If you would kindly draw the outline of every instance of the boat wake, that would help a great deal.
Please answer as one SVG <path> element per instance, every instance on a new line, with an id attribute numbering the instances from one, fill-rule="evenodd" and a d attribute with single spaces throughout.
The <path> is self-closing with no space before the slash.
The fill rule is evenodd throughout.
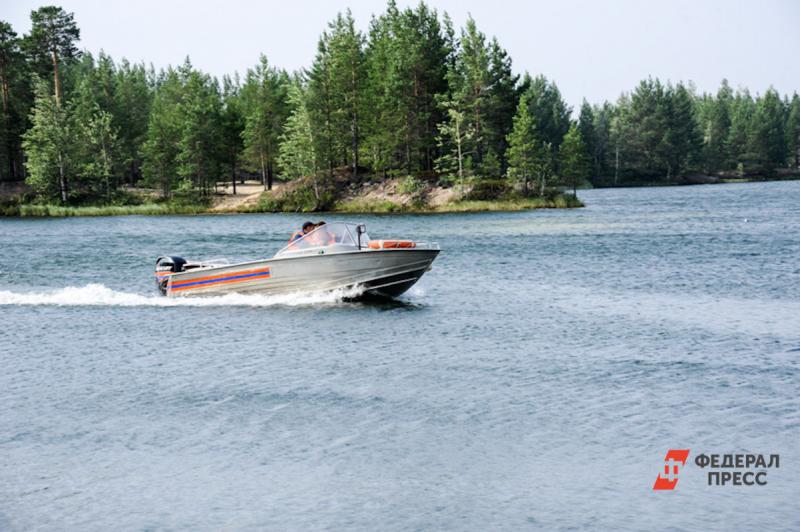
<path id="1" fill-rule="evenodd" d="M 235 306 L 258 307 L 321 305 L 339 303 L 359 296 L 362 292 L 360 288 L 341 289 L 325 292 L 268 295 L 256 294 L 229 294 L 218 296 L 183 298 L 171 298 L 155 295 L 147 295 L 117 291 L 100 284 L 91 284 L 81 287 L 69 287 L 43 292 L 16 292 L 0 290 L 0 306 L 14 305 L 25 306 L 108 306 L 131 307 L 147 306 L 154 307 L 214 307 Z"/>

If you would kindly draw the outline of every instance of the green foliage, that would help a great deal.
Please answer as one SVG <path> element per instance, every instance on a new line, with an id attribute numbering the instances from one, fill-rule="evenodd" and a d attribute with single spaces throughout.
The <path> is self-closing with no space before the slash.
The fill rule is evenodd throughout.
<path id="1" fill-rule="evenodd" d="M 561 143 L 570 126 L 570 120 L 571 108 L 565 103 L 555 82 L 550 82 L 542 75 L 532 78 L 526 74 L 523 80 L 521 89 L 528 104 L 528 110 L 533 119 L 535 125 L 536 135 L 543 142 L 549 144 L 552 155 L 556 154 Z"/>
<path id="2" fill-rule="evenodd" d="M 244 128 L 242 132 L 245 160 L 250 168 L 258 170 L 267 189 L 271 189 L 275 170 L 275 162 L 278 155 L 278 141 L 289 113 L 288 100 L 289 79 L 285 72 L 270 66 L 266 57 L 263 54 L 255 68 L 248 70 L 245 82 L 241 90 L 242 108 L 244 119 Z"/>
<path id="3" fill-rule="evenodd" d="M 497 200 L 505 198 L 510 198 L 513 194 L 513 190 L 508 180 L 504 179 L 479 179 L 472 182 L 468 193 L 465 194 L 463 200 L 467 201 L 484 200 Z"/>
<path id="4" fill-rule="evenodd" d="M 148 127 L 153 95 L 145 68 L 142 64 L 134 65 L 123 59 L 119 67 L 115 68 L 111 82 L 113 93 L 113 107 L 105 110 L 112 114 L 112 123 L 118 132 L 119 150 L 119 182 L 134 183 L 142 177 L 142 147 L 147 138 Z"/>
<path id="5" fill-rule="evenodd" d="M 52 75 L 54 82 L 54 90 L 56 102 L 59 106 L 62 93 L 60 85 L 59 67 L 61 61 L 72 59 L 79 54 L 76 44 L 80 37 L 80 32 L 74 20 L 74 14 L 68 13 L 58 6 L 46 6 L 31 12 L 31 21 L 32 25 L 30 34 L 25 37 L 24 45 L 33 66 L 43 78 Z"/>
<path id="6" fill-rule="evenodd" d="M 90 187 L 89 192 L 93 195 L 102 195 L 109 201 L 117 185 L 115 181 L 115 169 L 118 159 L 118 139 L 116 130 L 112 127 L 112 118 L 110 114 L 97 108 L 95 112 L 84 121 L 77 123 L 76 126 L 84 141 L 79 159 L 80 168 L 78 173 L 84 184 Z"/>
<path id="7" fill-rule="evenodd" d="M 459 181 L 463 180 L 463 160 L 458 165 L 459 153 L 461 158 L 469 157 L 480 174 L 495 178 L 501 175 L 505 166 L 504 156 L 507 148 L 506 137 L 511 128 L 516 102 L 518 97 L 516 86 L 518 78 L 511 73 L 511 60 L 495 38 L 487 43 L 485 35 L 478 30 L 475 21 L 470 17 L 461 34 L 459 45 L 447 76 L 449 89 L 448 96 L 439 98 L 440 108 L 445 111 L 447 120 L 439 125 L 438 146 L 443 154 L 437 162 L 437 170 L 453 175 L 458 171 Z M 459 140 L 457 130 L 467 133 Z"/>
<path id="8" fill-rule="evenodd" d="M 796 92 L 792 98 L 789 109 L 789 113 L 786 126 L 787 144 L 788 157 L 792 166 L 797 169 L 800 169 L 800 97 Z"/>
<path id="9" fill-rule="evenodd" d="M 728 85 L 727 80 L 723 80 L 722 85 L 717 93 L 716 98 L 707 97 L 704 101 L 705 114 L 700 118 L 703 125 L 703 165 L 708 172 L 714 169 L 724 168 L 729 165 L 727 149 L 727 143 L 731 127 L 731 108 L 734 94 Z"/>
<path id="10" fill-rule="evenodd" d="M 237 178 L 237 172 L 244 147 L 243 137 L 244 125 L 244 118 L 242 106 L 241 91 L 238 76 L 232 79 L 226 75 L 223 79 L 222 106 L 219 128 L 220 132 L 220 149 L 221 165 L 229 173 L 234 192 Z"/>
<path id="11" fill-rule="evenodd" d="M 142 148 L 144 183 L 150 186 L 160 189 L 166 198 L 177 183 L 178 175 L 178 161 L 179 145 L 182 131 L 180 120 L 179 104 L 182 99 L 182 83 L 176 70 L 169 69 L 166 73 L 162 73 L 151 107 L 146 136 Z"/>
<path id="12" fill-rule="evenodd" d="M 352 213 L 364 213 L 385 214 L 406 212 L 412 210 L 399 203 L 394 202 L 390 200 L 378 200 L 356 199 L 358 200 L 344 201 L 337 202 L 332 209 L 337 212 Z"/>
<path id="13" fill-rule="evenodd" d="M 366 98 L 366 61 L 364 49 L 364 36 L 355 30 L 355 22 L 349 9 L 343 17 L 340 13 L 329 26 L 330 34 L 323 37 L 329 37 L 325 47 L 330 55 L 329 62 L 330 95 L 332 99 L 331 131 L 334 136 L 331 147 L 336 151 L 330 155 L 334 160 L 338 154 L 341 161 L 348 164 L 352 169 L 353 176 L 357 176 L 359 161 L 359 153 L 363 135 L 362 120 Z"/>
<path id="14" fill-rule="evenodd" d="M 260 200 L 256 210 L 260 212 L 313 212 L 330 210 L 334 203 L 333 191 L 311 180 L 302 180 L 286 192 L 277 195 L 265 193 Z"/>
<path id="15" fill-rule="evenodd" d="M 21 149 L 22 135 L 28 126 L 27 117 L 31 104 L 28 67 L 21 49 L 22 41 L 7 22 L 0 21 L 0 91 L 2 91 L 2 109 L 3 115 L 0 124 L 0 181 L 10 181 L 17 180 L 22 173 L 22 156 Z"/>
<path id="16" fill-rule="evenodd" d="M 64 204 L 68 203 L 70 196 L 70 176 L 75 166 L 74 153 L 77 144 L 74 132 L 74 126 L 66 108 L 59 105 L 54 95 L 50 95 L 48 87 L 42 82 L 37 87 L 34 106 L 31 117 L 31 128 L 23 135 L 23 147 L 27 154 L 26 166 L 28 174 L 27 182 L 42 198 L 50 200 L 59 200 Z"/>
<path id="17" fill-rule="evenodd" d="M 443 105 L 447 110 L 447 120 L 442 122 L 438 125 L 439 133 L 437 137 L 437 144 L 441 152 L 440 156 L 436 161 L 436 170 L 447 178 L 458 180 L 459 184 L 463 185 L 465 177 L 471 175 L 471 158 L 474 153 L 474 140 L 477 134 L 474 125 L 467 123 L 465 113 L 456 109 L 457 102 L 447 102 Z"/>
<path id="18" fill-rule="evenodd" d="M 577 127 L 580 136 L 586 148 L 586 152 L 590 159 L 591 163 L 591 172 L 596 175 L 600 173 L 599 162 L 599 154 L 598 145 L 600 142 L 595 112 L 591 105 L 584 99 L 581 106 Z"/>
<path id="19" fill-rule="evenodd" d="M 569 187 L 573 189 L 573 195 L 576 195 L 576 188 L 586 183 L 591 176 L 591 163 L 586 146 L 577 125 L 572 125 L 559 148 L 559 170 L 562 185 Z"/>
<path id="20" fill-rule="evenodd" d="M 315 151 L 314 133 L 303 87 L 298 83 L 294 83 L 289 90 L 288 100 L 292 111 L 284 127 L 284 131 L 280 138 L 280 147 L 278 162 L 285 175 L 290 178 L 316 176 L 318 169 Z"/>
<path id="21" fill-rule="evenodd" d="M 496 200 L 463 200 L 453 203 L 448 204 L 436 210 L 446 212 L 469 212 L 492 211 L 516 211 L 547 208 L 573 208 L 582 207 L 583 203 L 573 195 L 556 194 L 549 197 L 529 197 L 519 196 L 506 199 Z"/>
<path id="22" fill-rule="evenodd" d="M 699 132 L 693 94 L 682 84 L 664 86 L 659 80 L 648 79 L 642 81 L 631 95 L 624 95 L 618 100 L 610 126 L 610 139 L 611 148 L 606 168 L 613 168 L 614 183 L 627 176 L 638 180 L 661 179 L 667 182 L 683 176 L 696 166 L 702 146 L 702 139 Z"/>
<path id="23" fill-rule="evenodd" d="M 222 142 L 220 127 L 222 110 L 220 93 L 216 80 L 192 68 L 188 61 L 180 68 L 183 81 L 182 98 L 177 107 L 180 117 L 180 135 L 176 160 L 178 164 L 177 171 L 179 177 L 191 180 L 196 188 L 206 191 L 222 172 L 220 163 Z"/>
<path id="24" fill-rule="evenodd" d="M 413 176 L 409 175 L 404 179 L 400 183 L 397 190 L 400 194 L 406 194 L 408 195 L 417 193 L 424 189 L 424 183 L 419 179 Z"/>
<path id="25" fill-rule="evenodd" d="M 201 214 L 207 211 L 208 206 L 203 204 L 152 203 L 132 206 L 120 206 L 114 205 L 73 207 L 57 205 L 39 204 L 21 205 L 18 209 L 18 215 L 24 217 L 59 217 L 82 216 L 106 216 L 129 215 L 162 215 L 185 214 Z"/>
<path id="26" fill-rule="evenodd" d="M 437 126 L 442 120 L 444 114 L 437 104 L 437 95 L 444 95 L 448 89 L 446 73 L 453 57 L 452 29 L 447 18 L 441 23 L 437 14 L 422 2 L 416 8 L 400 11 L 393 0 L 388 3 L 386 12 L 372 21 L 366 52 L 367 90 L 367 120 L 364 151 L 374 171 L 386 174 L 391 170 L 403 170 L 407 175 L 432 170 L 437 154 L 436 146 Z"/>
<path id="27" fill-rule="evenodd" d="M 765 170 L 770 171 L 785 165 L 787 152 L 785 140 L 786 136 L 785 125 L 785 110 L 780 97 L 774 89 L 769 89 L 757 102 L 755 114 L 750 128 L 748 141 L 749 151 L 754 157 L 754 163 Z"/>
<path id="28" fill-rule="evenodd" d="M 534 180 L 538 181 L 540 194 L 544 193 L 547 178 L 551 170 L 552 157 L 550 144 L 542 140 L 528 101 L 528 96 L 523 96 L 520 100 L 513 122 L 513 128 L 507 139 L 509 147 L 507 155 L 508 161 L 508 177 L 513 183 L 522 184 L 524 194 L 527 195 L 530 191 L 530 185 Z"/>

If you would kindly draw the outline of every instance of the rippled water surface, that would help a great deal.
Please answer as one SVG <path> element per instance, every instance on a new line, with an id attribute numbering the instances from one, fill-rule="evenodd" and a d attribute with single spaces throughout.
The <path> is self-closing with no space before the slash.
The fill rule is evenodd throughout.
<path id="1" fill-rule="evenodd" d="M 585 210 L 450 215 L 363 217 L 373 237 L 409 237 L 440 242 L 443 250 L 432 271 L 397 304 L 343 303 L 340 294 L 168 301 L 154 294 L 151 266 L 160 253 L 248 260 L 272 255 L 306 216 L 268 215 L 0 220 L 0 530 L 507 529 L 799 529 L 800 411 L 800 182 L 584 191 Z M 767 487 L 712 487 L 692 459 L 701 452 L 781 454 L 780 468 L 769 470 Z M 692 450 L 675 492 L 652 492 L 652 485 L 669 448 Z"/>

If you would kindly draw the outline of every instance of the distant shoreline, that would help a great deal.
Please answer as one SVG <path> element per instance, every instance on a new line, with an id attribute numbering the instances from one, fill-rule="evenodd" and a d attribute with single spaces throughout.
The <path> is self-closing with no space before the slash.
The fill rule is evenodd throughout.
<path id="1" fill-rule="evenodd" d="M 628 181 L 617 184 L 611 183 L 605 183 L 591 187 L 596 189 L 615 188 L 637 188 L 687 186 L 717 184 L 750 183 L 789 181 L 800 180 L 800 170 L 796 173 L 787 173 L 783 175 L 769 177 L 759 176 L 737 176 L 733 175 L 717 176 L 700 175 L 690 176 L 672 182 L 656 181 Z"/>
<path id="2" fill-rule="evenodd" d="M 283 213 L 378 214 L 435 214 L 489 212 L 510 212 L 541 209 L 579 208 L 585 205 L 568 191 L 546 197 L 521 197 L 486 199 L 447 199 L 443 202 L 432 204 L 414 202 L 401 194 L 394 197 L 387 196 L 384 189 L 379 195 L 366 188 L 362 188 L 345 198 L 337 200 L 331 207 L 319 209 L 293 207 L 274 203 L 277 192 L 259 192 L 249 197 L 257 196 L 257 202 L 247 202 L 247 196 L 240 197 L 240 202 L 227 206 L 224 201 L 230 202 L 230 196 L 218 195 L 215 202 L 203 203 L 186 203 L 155 201 L 145 201 L 139 204 L 120 205 L 68 206 L 17 202 L 20 196 L 15 196 L 24 185 L 19 183 L 0 183 L 0 217 L 17 218 L 46 217 L 78 217 L 144 215 L 219 215 Z M 583 187 L 578 190 L 599 189 L 664 187 L 743 183 L 755 183 L 800 180 L 800 174 L 788 174 L 783 176 L 766 178 L 759 176 L 737 177 L 695 176 L 671 183 L 659 182 L 630 182 L 591 187 Z M 433 188 L 425 191 L 431 193 Z"/>
<path id="3" fill-rule="evenodd" d="M 583 207 L 583 203 L 568 193 L 551 200 L 539 198 L 524 198 L 508 200 L 473 200 L 461 201 L 437 207 L 423 208 L 406 207 L 395 204 L 388 205 L 382 202 L 347 204 L 340 208 L 313 211 L 309 210 L 294 211 L 290 210 L 262 210 L 257 207 L 248 207 L 219 210 L 212 207 L 189 205 L 175 205 L 152 203 L 124 206 L 71 206 L 24 204 L 6 208 L 6 212 L 0 211 L 0 215 L 11 218 L 52 217 L 82 217 L 105 216 L 146 215 L 214 215 L 311 213 L 348 214 L 430 214 L 492 212 L 511 212 L 525 210 L 575 208 Z"/>

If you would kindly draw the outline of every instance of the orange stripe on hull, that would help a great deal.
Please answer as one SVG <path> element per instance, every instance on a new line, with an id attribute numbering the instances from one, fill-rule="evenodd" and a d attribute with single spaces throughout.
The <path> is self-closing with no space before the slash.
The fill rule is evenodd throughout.
<path id="1" fill-rule="evenodd" d="M 170 282 L 169 291 L 174 292 L 219 285 L 245 282 L 253 280 L 268 279 L 271 277 L 269 268 L 263 269 L 249 270 L 216 275 L 190 279 L 176 283 Z"/>

